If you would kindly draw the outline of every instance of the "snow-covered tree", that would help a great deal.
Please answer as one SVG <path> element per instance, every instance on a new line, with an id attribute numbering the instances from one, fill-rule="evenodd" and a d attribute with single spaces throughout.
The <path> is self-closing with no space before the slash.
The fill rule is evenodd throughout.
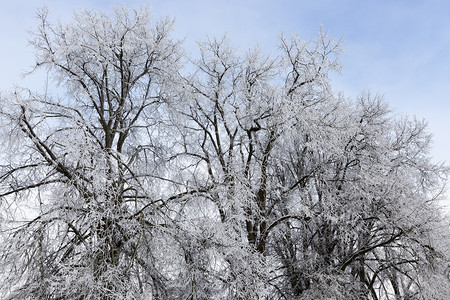
<path id="1" fill-rule="evenodd" d="M 45 10 L 38 11 L 40 24 L 31 41 L 36 50 L 36 69 L 47 68 L 62 95 L 40 94 L 24 89 L 3 96 L 1 112 L 2 148 L 0 167 L 1 247 L 1 292 L 9 299 L 405 299 L 447 299 L 449 295 L 449 226 L 440 214 L 436 201 L 442 195 L 446 166 L 432 164 L 428 152 L 430 141 L 424 122 L 394 117 L 381 97 L 364 92 L 355 102 L 333 92 L 328 74 L 339 69 L 340 44 L 322 33 L 312 41 L 281 37 L 278 56 L 265 55 L 258 49 L 240 53 L 227 38 L 199 42 L 200 58 L 187 60 L 178 41 L 171 38 L 172 20 L 153 22 L 148 7 L 135 12 L 122 7 L 115 9 L 111 15 L 80 10 L 72 23 L 50 23 Z"/>
<path id="2" fill-rule="evenodd" d="M 135 298 L 144 293 L 163 298 L 167 291 L 162 274 L 165 270 L 158 268 L 153 252 L 162 250 L 166 236 L 171 234 L 167 219 L 167 196 L 179 197 L 182 192 L 165 174 L 174 170 L 166 170 L 167 150 L 172 142 L 165 134 L 164 84 L 180 66 L 180 46 L 170 36 L 172 21 L 168 19 L 155 23 L 152 27 L 149 9 L 133 12 L 119 7 L 111 16 L 82 10 L 71 24 L 50 24 L 45 10 L 39 11 L 40 24 L 31 41 L 36 50 L 36 68 L 47 68 L 61 87 L 68 91 L 62 98 L 36 94 L 25 90 L 17 92 L 3 100 L 2 123 L 8 125 L 5 134 L 12 139 L 5 138 L 8 164 L 2 166 L 2 206 L 32 206 L 35 218 L 25 221 L 8 225 L 10 234 L 2 253 L 4 261 L 10 261 L 14 264 L 7 274 L 6 283 L 13 287 L 12 297 L 38 299 L 116 299 Z"/>

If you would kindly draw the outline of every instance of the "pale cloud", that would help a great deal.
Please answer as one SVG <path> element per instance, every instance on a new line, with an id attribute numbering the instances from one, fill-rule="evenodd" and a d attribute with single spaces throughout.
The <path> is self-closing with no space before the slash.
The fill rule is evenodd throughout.
<path id="1" fill-rule="evenodd" d="M 317 35 L 321 24 L 332 37 L 339 38 L 343 35 L 346 51 L 342 57 L 344 68 L 342 76 L 333 76 L 336 90 L 344 90 L 346 95 L 355 97 L 364 88 L 383 94 L 397 113 L 413 115 L 427 119 L 434 137 L 433 155 L 436 161 L 450 161 L 450 20 L 448 16 L 450 1 L 336 1 L 328 0 L 306 1 L 255 1 L 160 0 L 151 2 L 156 18 L 170 15 L 176 18 L 175 34 L 180 38 L 186 37 L 185 45 L 192 52 L 195 46 L 195 41 L 204 39 L 207 34 L 221 36 L 226 32 L 234 44 L 244 50 L 257 44 L 267 51 L 275 51 L 277 44 L 277 38 L 282 31 L 286 34 L 299 33 L 301 37 L 308 39 Z M 0 74 L 0 90 L 8 90 L 15 83 L 39 88 L 42 83 L 42 77 L 21 82 L 20 74 L 30 69 L 34 60 L 32 50 L 27 44 L 27 30 L 35 26 L 34 16 L 36 7 L 45 1 L 11 1 L 4 3 L 0 12 L 0 35 L 4 45 L 0 49 L 0 55 L 3 59 Z M 70 17 L 73 11 L 81 7 L 107 10 L 122 1 L 53 1 L 47 1 L 52 17 L 65 19 Z M 149 1 L 126 1 L 127 5 L 137 8 Z"/>

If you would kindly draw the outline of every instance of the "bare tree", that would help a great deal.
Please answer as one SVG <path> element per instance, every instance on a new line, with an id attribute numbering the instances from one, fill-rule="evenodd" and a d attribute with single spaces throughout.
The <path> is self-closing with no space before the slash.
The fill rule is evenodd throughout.
<path id="1" fill-rule="evenodd" d="M 112 16 L 85 11 L 76 15 L 74 24 L 50 24 L 45 10 L 38 11 L 40 25 L 31 42 L 37 50 L 36 68 L 49 68 L 58 84 L 67 89 L 67 94 L 61 99 L 25 91 L 9 96 L 2 112 L 3 122 L 10 124 L 8 134 L 18 140 L 11 141 L 10 147 L 14 147 L 10 163 L 2 166 L 2 204 L 36 205 L 35 218 L 11 225 L 9 238 L 2 258 L 12 260 L 15 264 L 7 278 L 12 286 L 19 285 L 11 296 L 16 298 L 75 299 L 119 299 L 147 292 L 156 298 L 164 296 L 163 275 L 152 260 L 152 235 L 166 225 L 165 219 L 167 195 L 178 197 L 181 191 L 175 182 L 164 181 L 166 150 L 170 143 L 164 136 L 163 113 L 164 85 L 171 72 L 179 67 L 180 54 L 179 43 L 170 38 L 172 20 L 163 20 L 150 27 L 150 14 L 147 8 L 130 13 L 126 8 L 117 8 Z M 153 188 L 162 182 L 167 186 L 164 192 Z"/>
<path id="2" fill-rule="evenodd" d="M 184 57 L 180 43 L 171 38 L 172 20 L 166 19 L 152 24 L 148 7 L 135 12 L 119 7 L 110 15 L 81 10 L 72 24 L 50 24 L 45 9 L 38 12 L 40 24 L 32 40 L 37 55 L 36 68 L 47 68 L 60 88 L 66 91 L 62 98 L 21 89 L 1 99 L 2 151 L 0 174 L 0 195 L 2 212 L 1 289 L 9 299 L 405 299 L 448 299 L 449 231 L 435 203 L 442 193 L 447 167 L 432 164 L 428 155 L 430 138 L 422 121 L 393 118 L 382 98 L 365 93 L 355 102 L 333 92 L 328 74 L 339 69 L 340 44 L 322 33 L 312 41 L 281 37 L 278 57 L 267 56 L 257 49 L 243 53 L 232 47 L 228 39 L 210 39 L 200 44 L 200 56 L 197 60 Z"/>

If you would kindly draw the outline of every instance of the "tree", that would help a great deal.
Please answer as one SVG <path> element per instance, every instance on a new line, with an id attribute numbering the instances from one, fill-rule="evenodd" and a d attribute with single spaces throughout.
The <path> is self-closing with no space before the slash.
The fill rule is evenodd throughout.
<path id="1" fill-rule="evenodd" d="M 51 25 L 44 10 L 38 11 L 40 25 L 32 40 L 37 54 L 36 68 L 47 68 L 57 84 L 67 92 L 62 98 L 21 89 L 2 99 L 3 154 L 0 172 L 3 244 L 0 251 L 4 276 L 1 286 L 4 296 L 13 299 L 339 299 L 447 299 L 449 291 L 449 230 L 435 203 L 442 193 L 446 166 L 432 164 L 428 155 L 430 138 L 422 121 L 393 118 L 383 100 L 368 93 L 353 101 L 333 92 L 327 73 L 339 70 L 340 43 L 329 39 L 322 31 L 317 39 L 307 42 L 297 38 L 281 38 L 279 55 L 275 58 L 263 54 L 257 49 L 242 53 L 232 47 L 227 39 L 212 39 L 200 44 L 199 60 L 187 60 L 178 41 L 171 39 L 172 22 L 169 18 L 152 25 L 148 7 L 138 11 L 116 8 L 112 15 L 82 11 L 75 15 L 75 23 Z M 436 289 L 433 284 L 439 280 L 444 288 Z M 17 209 L 29 207 L 21 217 Z"/>
<path id="2" fill-rule="evenodd" d="M 39 12 L 40 25 L 31 42 L 37 50 L 36 68 L 47 67 L 60 85 L 67 89 L 66 98 L 58 99 L 25 91 L 11 96 L 8 100 L 12 104 L 3 110 L 3 121 L 12 124 L 9 134 L 21 142 L 15 146 L 12 160 L 2 168 L 2 198 L 9 203 L 38 202 L 37 217 L 13 228 L 4 256 L 19 262 L 8 279 L 14 285 L 20 282 L 20 288 L 13 293 L 13 297 L 28 298 L 120 299 L 126 295 L 135 296 L 144 292 L 153 293 L 156 297 L 164 291 L 161 275 L 150 259 L 152 252 L 149 240 L 160 238 L 156 232 L 162 230 L 158 224 L 164 222 L 166 195 L 171 193 L 172 184 L 163 178 L 166 153 L 159 150 L 167 140 L 161 138 L 164 129 L 155 116 L 164 114 L 163 99 L 163 87 L 170 73 L 179 66 L 180 54 L 179 43 L 170 38 L 172 20 L 164 20 L 151 27 L 148 8 L 131 14 L 126 8 L 115 9 L 113 17 L 84 10 L 75 16 L 75 23 L 70 25 L 48 23 L 46 10 Z M 166 184 L 165 192 L 150 188 L 161 181 Z"/>

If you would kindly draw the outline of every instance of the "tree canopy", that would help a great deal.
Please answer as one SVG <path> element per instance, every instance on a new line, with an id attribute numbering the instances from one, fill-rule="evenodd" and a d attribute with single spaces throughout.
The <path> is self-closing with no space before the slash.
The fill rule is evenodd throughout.
<path id="1" fill-rule="evenodd" d="M 189 59 L 184 53 L 181 42 L 171 37 L 173 21 L 169 18 L 153 21 L 148 6 L 136 11 L 119 6 L 110 14 L 80 10 L 72 22 L 51 24 L 44 9 L 38 12 L 39 25 L 31 40 L 36 52 L 36 69 L 46 68 L 63 96 L 18 89 L 1 97 L 0 206 L 1 210 L 0 289 L 6 299 L 420 299 L 450 299 L 450 230 L 436 202 L 443 194 L 448 167 L 432 163 L 429 152 L 431 138 L 424 121 L 394 116 L 381 96 L 364 91 L 358 99 L 349 99 L 333 90 L 328 74 L 340 70 L 341 43 L 320 32 L 316 39 L 305 41 L 296 36 L 280 38 L 278 53 L 267 55 L 257 48 L 246 51 L 235 49 L 227 38 L 211 38 L 199 43 L 200 56 Z"/>

